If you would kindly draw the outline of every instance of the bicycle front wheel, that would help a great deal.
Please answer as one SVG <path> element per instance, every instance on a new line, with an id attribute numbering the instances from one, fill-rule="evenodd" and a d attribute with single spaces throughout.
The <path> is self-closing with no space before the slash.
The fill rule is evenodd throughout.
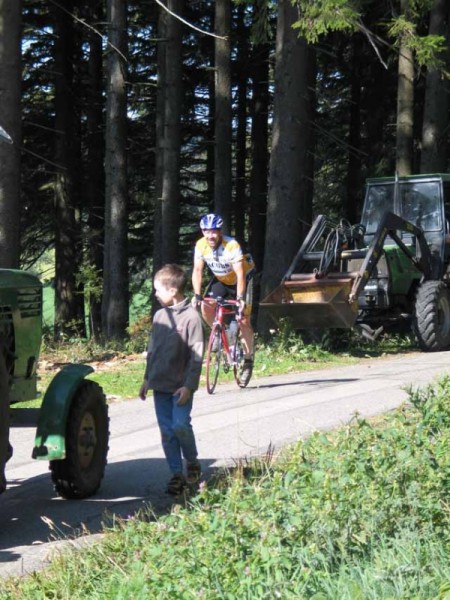
<path id="1" fill-rule="evenodd" d="M 223 346 L 221 334 L 221 327 L 218 325 L 212 328 L 209 339 L 206 358 L 206 383 L 207 391 L 210 395 L 214 392 L 217 382 L 220 369 L 220 366 L 223 354 Z"/>
<path id="2" fill-rule="evenodd" d="M 242 368 L 244 360 L 244 354 L 245 354 L 241 336 L 239 328 L 236 339 L 232 352 L 233 370 L 234 376 L 237 383 L 240 387 L 246 387 L 241 385 L 241 376 Z"/>

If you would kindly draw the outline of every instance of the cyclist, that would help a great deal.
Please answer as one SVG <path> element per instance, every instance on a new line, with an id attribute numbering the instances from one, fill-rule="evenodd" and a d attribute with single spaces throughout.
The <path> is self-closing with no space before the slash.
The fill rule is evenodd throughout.
<path id="1" fill-rule="evenodd" d="M 244 361 L 240 378 L 242 385 L 247 385 L 251 378 L 253 367 L 253 330 L 250 322 L 251 308 L 251 278 L 255 271 L 255 265 L 252 258 L 249 254 L 244 254 L 240 245 L 235 239 L 222 233 L 223 220 L 221 216 L 216 214 L 208 214 L 203 216 L 199 223 L 204 237 L 198 240 L 195 247 L 192 280 L 194 295 L 192 303 L 196 308 L 201 301 L 202 277 L 205 263 L 214 275 L 204 294 L 214 298 L 220 297 L 237 299 L 239 303 L 240 321 L 244 351 Z M 215 311 L 213 306 L 202 301 L 201 308 L 203 317 L 210 327 L 213 323 Z"/>

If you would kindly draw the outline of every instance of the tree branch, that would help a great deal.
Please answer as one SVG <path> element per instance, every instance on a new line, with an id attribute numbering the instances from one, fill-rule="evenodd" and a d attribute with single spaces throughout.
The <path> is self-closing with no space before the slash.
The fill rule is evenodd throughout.
<path id="1" fill-rule="evenodd" d="M 180 16 L 173 12 L 160 0 L 155 0 L 156 3 L 172 16 L 180 21 L 192 29 L 197 31 L 205 35 L 224 40 L 227 39 L 227 36 L 220 36 L 206 31 L 199 28 L 185 20 Z"/>
<path id="2" fill-rule="evenodd" d="M 383 40 L 377 36 L 374 35 L 369 29 L 365 27 L 361 21 L 358 23 L 358 27 L 362 33 L 366 36 L 370 44 L 373 48 L 379 60 L 386 70 L 388 69 L 388 65 L 386 63 L 382 58 L 380 53 L 373 39 L 374 37 L 380 42 L 388 44 Z"/>
<path id="3" fill-rule="evenodd" d="M 107 37 L 85 21 L 69 11 L 65 8 L 59 3 L 55 0 L 50 0 L 50 4 L 51 3 L 70 16 L 76 21 L 80 23 L 92 31 L 96 34 L 109 45 L 112 49 L 118 53 L 125 62 L 128 62 L 127 58 L 124 55 L 118 48 L 107 39 Z"/>

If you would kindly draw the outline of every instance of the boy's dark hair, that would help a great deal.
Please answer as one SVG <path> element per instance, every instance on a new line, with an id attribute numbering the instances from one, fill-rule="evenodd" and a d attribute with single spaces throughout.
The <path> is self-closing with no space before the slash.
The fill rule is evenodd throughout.
<path id="1" fill-rule="evenodd" d="M 164 287 L 169 288 L 174 288 L 178 290 L 178 292 L 183 293 L 187 280 L 187 278 L 183 268 L 176 264 L 166 264 L 160 269 L 156 272 L 154 279 L 159 281 Z"/>

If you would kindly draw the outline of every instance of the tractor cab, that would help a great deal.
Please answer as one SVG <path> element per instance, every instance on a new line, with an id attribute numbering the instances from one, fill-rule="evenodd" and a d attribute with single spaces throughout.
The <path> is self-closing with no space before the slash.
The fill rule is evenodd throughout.
<path id="1" fill-rule="evenodd" d="M 442 277 L 444 267 L 447 261 L 450 212 L 450 175 L 440 174 L 435 175 L 420 175 L 401 178 L 380 178 L 367 180 L 365 199 L 361 218 L 361 222 L 365 229 L 364 244 L 370 246 L 377 231 L 380 220 L 385 211 L 389 211 L 399 216 L 422 230 L 432 253 L 433 259 L 436 263 L 437 276 Z M 404 243 L 410 246 L 416 242 L 414 238 L 407 230 L 399 233 Z M 395 243 L 388 237 L 384 246 Z"/>
<path id="2" fill-rule="evenodd" d="M 382 215 L 386 211 L 390 211 L 400 216 L 407 221 L 419 227 L 426 233 L 442 231 L 444 219 L 443 184 L 441 176 L 437 179 L 422 178 L 415 180 L 408 178 L 404 181 L 400 179 L 388 181 L 384 179 L 371 179 L 367 180 L 366 195 L 361 220 L 365 228 L 367 236 L 375 234 Z"/>

